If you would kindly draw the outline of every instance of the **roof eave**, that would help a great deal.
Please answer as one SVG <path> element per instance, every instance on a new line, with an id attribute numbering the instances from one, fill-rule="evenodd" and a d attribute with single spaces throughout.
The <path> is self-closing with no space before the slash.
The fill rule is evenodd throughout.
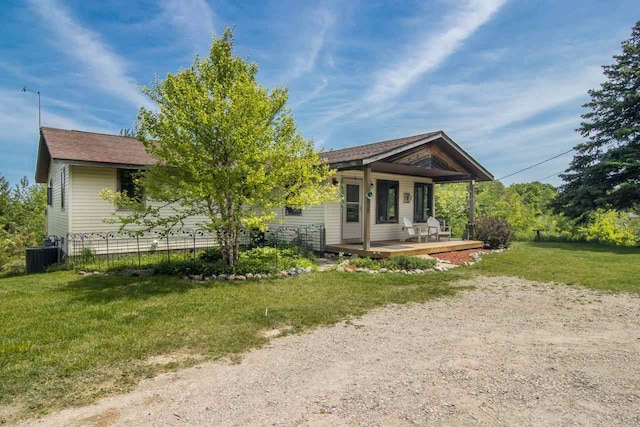
<path id="1" fill-rule="evenodd" d="M 362 164 L 365 165 L 373 163 L 403 152 L 407 151 L 419 146 L 436 140 L 445 134 L 441 131 L 411 143 L 389 150 L 385 152 L 381 153 L 362 159 Z"/>

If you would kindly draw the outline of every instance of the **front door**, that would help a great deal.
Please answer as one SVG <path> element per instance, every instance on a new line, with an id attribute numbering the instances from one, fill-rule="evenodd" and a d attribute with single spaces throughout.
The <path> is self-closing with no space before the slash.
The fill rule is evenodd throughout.
<path id="1" fill-rule="evenodd" d="M 342 241 L 362 241 L 362 185 L 361 181 L 355 180 L 344 180 L 344 206 L 342 218 Z"/>

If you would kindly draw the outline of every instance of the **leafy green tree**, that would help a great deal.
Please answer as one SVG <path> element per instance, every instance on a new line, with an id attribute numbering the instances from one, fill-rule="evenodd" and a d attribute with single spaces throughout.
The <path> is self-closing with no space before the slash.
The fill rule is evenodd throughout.
<path id="1" fill-rule="evenodd" d="M 576 153 L 568 170 L 561 176 L 565 182 L 554 204 L 555 210 L 580 221 L 588 220 L 587 214 L 598 209 L 611 209 L 620 210 L 637 209 L 640 205 L 640 20 L 633 27 L 631 38 L 622 43 L 622 54 L 614 56 L 615 63 L 603 67 L 606 80 L 599 89 L 589 91 L 592 100 L 583 106 L 591 111 L 581 116 L 584 120 L 578 130 L 588 140 L 576 146 Z"/>
<path id="2" fill-rule="evenodd" d="M 435 211 L 436 217 L 440 220 L 445 220 L 447 224 L 451 226 L 453 236 L 462 236 L 468 221 L 468 207 L 467 188 L 466 184 L 458 183 L 446 184 L 438 185 L 435 191 L 435 196 L 436 200 Z"/>
<path id="3" fill-rule="evenodd" d="M 234 266 L 238 259 L 242 228 L 263 228 L 275 215 L 275 209 L 285 207 L 303 208 L 337 198 L 337 192 L 328 179 L 332 172 L 315 150 L 312 142 L 304 139 L 297 130 L 292 113 L 286 106 L 288 95 L 286 89 L 277 87 L 269 91 L 256 81 L 257 65 L 233 55 L 233 33 L 227 28 L 222 37 L 214 38 L 208 58 L 196 57 L 192 66 L 156 82 L 142 91 L 158 106 L 156 111 L 141 108 L 134 132 L 157 163 L 140 173 L 137 182 L 144 191 L 147 202 L 136 200 L 129 195 L 104 191 L 103 196 L 122 206 L 132 208 L 134 213 L 121 219 L 123 228 L 134 224 L 143 229 L 168 229 L 182 225 L 187 216 L 204 215 L 208 220 L 200 225 L 217 235 L 224 260 Z"/>
<path id="4" fill-rule="evenodd" d="M 24 270 L 24 249 L 29 246 L 41 245 L 44 236 L 45 228 L 46 188 L 38 185 L 32 185 L 25 176 L 17 185 L 12 188 L 4 177 L 0 175 L 0 273 L 16 273 Z"/>

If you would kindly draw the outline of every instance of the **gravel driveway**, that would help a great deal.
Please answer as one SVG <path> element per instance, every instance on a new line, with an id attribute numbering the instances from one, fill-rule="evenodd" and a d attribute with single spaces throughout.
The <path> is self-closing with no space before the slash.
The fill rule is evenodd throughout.
<path id="1" fill-rule="evenodd" d="M 391 425 L 640 425 L 640 298 L 626 294 L 604 294 L 581 288 L 538 283 L 519 279 L 478 277 L 469 282 L 477 289 L 460 293 L 455 297 L 420 304 L 382 308 L 358 319 L 302 334 L 275 339 L 266 347 L 246 354 L 241 363 L 221 362 L 209 363 L 142 382 L 135 391 L 100 401 L 97 405 L 65 411 L 32 423 L 36 425 L 209 425 L 213 426 L 248 425 Z"/>

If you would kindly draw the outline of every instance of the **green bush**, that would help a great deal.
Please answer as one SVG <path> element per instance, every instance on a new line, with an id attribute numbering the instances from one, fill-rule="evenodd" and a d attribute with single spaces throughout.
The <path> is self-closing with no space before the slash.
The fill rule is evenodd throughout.
<path id="1" fill-rule="evenodd" d="M 514 229 L 504 218 L 490 217 L 484 217 L 478 219 L 476 223 L 476 238 L 484 242 L 486 246 L 493 249 L 510 247 L 509 246 L 514 237 Z"/>
<path id="2" fill-rule="evenodd" d="M 217 261 L 222 260 L 222 255 L 220 249 L 221 248 L 216 247 L 205 250 L 198 255 L 199 259 L 205 262 L 212 263 Z"/>
<path id="3" fill-rule="evenodd" d="M 587 241 L 611 245 L 620 245 L 631 246 L 636 244 L 637 238 L 634 234 L 628 214 L 618 212 L 611 210 L 607 211 L 599 210 L 591 215 L 588 223 L 578 230 L 580 237 Z"/>
<path id="4" fill-rule="evenodd" d="M 388 269 L 399 270 L 410 270 L 419 269 L 423 270 L 433 268 L 436 264 L 436 260 L 431 258 L 422 258 L 414 256 L 399 255 L 389 258 L 383 259 L 379 262 L 381 266 Z"/>
<path id="5" fill-rule="evenodd" d="M 311 267 L 315 269 L 315 264 L 312 260 L 297 255 L 295 250 L 291 248 L 279 249 L 268 247 L 259 247 L 240 252 L 238 264 L 233 268 L 227 265 L 219 256 L 219 251 L 212 249 L 205 252 L 194 260 L 163 261 L 152 266 L 157 274 L 179 276 L 190 275 L 247 274 L 266 273 L 275 273 L 281 270 L 287 270 L 298 267 Z"/>
<path id="6" fill-rule="evenodd" d="M 378 270 L 380 267 L 381 269 L 379 261 L 377 261 L 367 257 L 363 257 L 361 258 L 356 258 L 352 259 L 349 261 L 350 265 L 351 265 L 358 268 L 365 268 L 374 270 Z"/>
<path id="7" fill-rule="evenodd" d="M 357 258 L 350 260 L 350 265 L 359 268 L 374 270 L 378 270 L 381 268 L 385 268 L 391 270 L 408 270 L 423 269 L 421 270 L 432 268 L 436 265 L 436 259 L 428 259 L 412 256 L 399 255 L 394 257 L 377 260 L 369 258 Z"/>

